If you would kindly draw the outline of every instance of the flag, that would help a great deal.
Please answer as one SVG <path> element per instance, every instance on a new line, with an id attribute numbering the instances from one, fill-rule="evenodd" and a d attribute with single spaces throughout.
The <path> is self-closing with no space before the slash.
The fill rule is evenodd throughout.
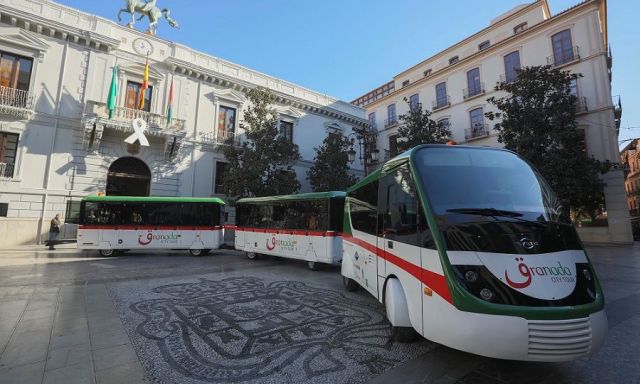
<path id="1" fill-rule="evenodd" d="M 109 112 L 109 119 L 112 119 L 115 109 L 116 105 L 117 91 L 117 63 L 113 68 L 112 78 L 108 98 L 107 105 Z"/>
<path id="2" fill-rule="evenodd" d="M 171 84 L 168 98 L 167 115 L 167 125 L 169 125 L 172 119 L 173 111 L 173 104 L 174 86 L 173 79 L 172 77 Z"/>
<path id="3" fill-rule="evenodd" d="M 145 66 L 143 81 L 143 83 L 140 90 L 139 99 L 139 108 L 137 108 L 141 110 L 144 109 L 145 103 L 145 93 L 149 86 L 149 69 L 148 56 L 147 59 Z"/>

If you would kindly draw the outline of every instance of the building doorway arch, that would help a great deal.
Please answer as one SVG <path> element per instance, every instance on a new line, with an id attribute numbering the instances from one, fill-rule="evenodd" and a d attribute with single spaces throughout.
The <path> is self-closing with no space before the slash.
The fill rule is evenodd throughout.
<path id="1" fill-rule="evenodd" d="M 109 168 L 107 178 L 106 196 L 149 196 L 151 179 L 151 172 L 147 165 L 142 161 L 134 157 L 123 157 L 114 161 Z"/>

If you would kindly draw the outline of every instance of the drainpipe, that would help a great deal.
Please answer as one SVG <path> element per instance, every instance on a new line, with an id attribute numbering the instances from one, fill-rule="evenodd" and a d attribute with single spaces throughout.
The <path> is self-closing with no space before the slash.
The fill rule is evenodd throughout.
<path id="1" fill-rule="evenodd" d="M 51 141 L 50 152 L 46 162 L 45 171 L 46 179 L 43 187 L 45 192 L 44 197 L 43 206 L 41 212 L 41 217 L 39 223 L 37 237 L 37 243 L 39 246 L 42 242 L 43 225 L 44 227 L 46 209 L 48 202 L 49 192 L 48 192 L 51 176 L 52 157 L 54 152 L 60 115 L 60 104 L 64 78 L 66 70 L 67 54 L 68 52 L 69 42 L 65 42 L 63 53 L 61 64 L 62 63 L 59 79 L 59 83 L 55 103 L 55 120 L 53 130 L 53 137 Z"/>

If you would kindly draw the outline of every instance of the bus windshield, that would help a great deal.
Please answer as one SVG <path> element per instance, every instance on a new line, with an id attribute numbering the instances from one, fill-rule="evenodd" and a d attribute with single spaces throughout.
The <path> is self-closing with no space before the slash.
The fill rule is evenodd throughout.
<path id="1" fill-rule="evenodd" d="M 459 147 L 432 148 L 420 149 L 415 156 L 415 163 L 423 181 L 425 190 L 432 208 L 436 216 L 462 216 L 467 217 L 480 216 L 489 217 L 497 220 L 520 221 L 527 221 L 531 223 L 558 222 L 560 215 L 560 204 L 555 194 L 537 172 L 525 161 L 511 152 L 479 148 Z"/>

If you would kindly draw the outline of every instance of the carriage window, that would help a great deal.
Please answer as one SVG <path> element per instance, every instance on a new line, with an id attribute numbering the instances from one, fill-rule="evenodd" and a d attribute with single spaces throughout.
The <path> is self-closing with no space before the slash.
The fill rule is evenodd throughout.
<path id="1" fill-rule="evenodd" d="M 361 187 L 353 192 L 349 193 L 348 197 L 351 220 L 354 229 L 368 233 L 373 235 L 377 235 L 377 211 L 378 189 L 378 180 Z"/>
<path id="2" fill-rule="evenodd" d="M 387 175 L 382 180 L 382 191 L 380 204 L 382 217 L 381 221 L 384 227 L 383 233 L 386 238 L 408 244 L 414 245 L 418 245 L 418 207 L 415 186 L 411 176 L 407 165 L 405 164 Z"/>

